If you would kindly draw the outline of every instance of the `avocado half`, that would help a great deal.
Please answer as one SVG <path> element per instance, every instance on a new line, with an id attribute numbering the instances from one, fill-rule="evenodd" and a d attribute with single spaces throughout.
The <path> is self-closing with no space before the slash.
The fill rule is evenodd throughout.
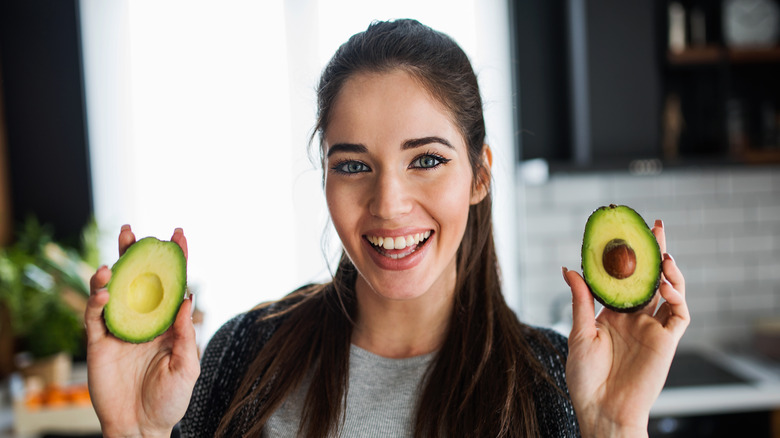
<path id="1" fill-rule="evenodd" d="M 628 206 L 611 204 L 599 208 L 592 212 L 586 223 L 583 239 L 581 255 L 581 265 L 583 277 L 595 299 L 611 310 L 622 312 L 634 312 L 646 306 L 653 298 L 660 284 L 662 259 L 659 245 L 653 233 L 640 215 Z"/>
<path id="2" fill-rule="evenodd" d="M 166 331 L 173 323 L 185 296 L 186 288 L 186 259 L 182 250 L 176 242 L 159 240 L 153 237 L 147 237 L 133 243 L 112 267 L 112 275 L 107 287 L 109 294 L 109 300 L 104 309 L 103 315 L 107 328 L 115 337 L 131 343 L 141 343 L 150 341 Z"/>

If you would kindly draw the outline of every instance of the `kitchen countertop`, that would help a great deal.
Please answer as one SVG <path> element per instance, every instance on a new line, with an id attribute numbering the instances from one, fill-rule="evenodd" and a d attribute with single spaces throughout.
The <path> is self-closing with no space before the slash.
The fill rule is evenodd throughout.
<path id="1" fill-rule="evenodd" d="M 651 410 L 651 418 L 688 416 L 755 411 L 770 411 L 780 409 L 780 364 L 759 357 L 748 353 L 727 353 L 723 351 L 709 348 L 698 348 L 690 350 L 682 350 L 678 352 L 680 360 L 673 364 L 667 384 Z"/>

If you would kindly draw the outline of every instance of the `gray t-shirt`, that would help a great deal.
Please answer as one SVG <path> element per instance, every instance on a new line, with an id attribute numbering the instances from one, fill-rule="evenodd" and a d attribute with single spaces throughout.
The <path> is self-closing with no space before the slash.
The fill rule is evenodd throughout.
<path id="1" fill-rule="evenodd" d="M 349 383 L 346 402 L 346 412 L 345 421 L 339 432 L 340 437 L 382 438 L 407 437 L 412 436 L 412 423 L 421 381 L 429 364 L 433 360 L 435 353 L 403 359 L 393 359 L 382 357 L 353 345 L 350 350 L 349 369 Z M 302 407 L 310 382 L 307 378 L 270 417 L 264 428 L 263 437 L 269 438 L 286 437 L 296 437 L 300 423 Z"/>

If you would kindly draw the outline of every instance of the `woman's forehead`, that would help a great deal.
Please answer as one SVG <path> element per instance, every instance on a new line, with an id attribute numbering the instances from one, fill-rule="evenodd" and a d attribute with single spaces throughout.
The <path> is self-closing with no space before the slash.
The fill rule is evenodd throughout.
<path id="1" fill-rule="evenodd" d="M 451 142 L 462 142 L 463 138 L 450 113 L 413 75 L 401 70 L 394 70 L 390 72 L 378 73 L 359 73 L 347 79 L 334 101 L 328 123 L 325 129 L 323 146 L 327 148 L 328 144 L 348 142 L 367 142 L 375 140 L 387 140 L 404 141 L 409 139 L 435 135 L 449 138 Z"/>

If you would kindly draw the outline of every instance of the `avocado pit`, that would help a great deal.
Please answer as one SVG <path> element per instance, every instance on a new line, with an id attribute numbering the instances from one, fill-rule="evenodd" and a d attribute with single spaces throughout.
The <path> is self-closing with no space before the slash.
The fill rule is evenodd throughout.
<path id="1" fill-rule="evenodd" d="M 634 251 L 624 239 L 613 239 L 607 243 L 604 249 L 602 257 L 602 261 L 605 271 L 611 276 L 617 279 L 624 279 L 630 277 L 634 272 L 636 268 L 636 255 Z"/>

